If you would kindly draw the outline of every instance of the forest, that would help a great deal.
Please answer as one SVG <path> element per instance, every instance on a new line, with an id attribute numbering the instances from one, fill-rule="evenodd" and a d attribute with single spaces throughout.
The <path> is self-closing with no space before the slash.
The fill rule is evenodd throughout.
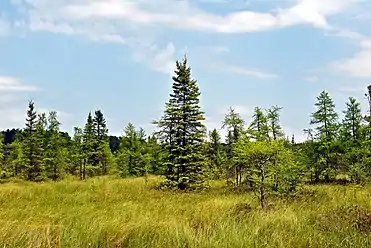
<path id="1" fill-rule="evenodd" d="M 271 106 L 268 110 L 255 106 L 251 122 L 247 123 L 235 109 L 230 108 L 220 126 L 227 131 L 227 137 L 222 137 L 217 129 L 206 130 L 205 115 L 200 104 L 201 89 L 192 77 L 188 59 L 185 55 L 176 65 L 168 101 L 164 105 L 163 115 L 153 121 L 156 131 L 150 134 L 128 122 L 121 137 L 110 136 L 104 113 L 98 109 L 87 114 L 86 123 L 83 127 L 75 127 L 73 134 L 61 132 L 57 112 L 37 113 L 34 101 L 29 102 L 24 128 L 1 131 L 0 156 L 0 244 L 6 247 L 368 247 L 371 242 L 371 206 L 369 202 L 371 170 L 371 116 L 362 114 L 361 105 L 353 96 L 346 99 L 342 113 L 336 112 L 334 103 L 329 92 L 323 91 L 318 94 L 314 113 L 308 113 L 308 128 L 302 131 L 309 137 L 304 142 L 296 142 L 294 135 L 286 134 L 280 124 L 281 106 Z M 371 99 L 371 87 L 365 87 L 366 96 Z"/>

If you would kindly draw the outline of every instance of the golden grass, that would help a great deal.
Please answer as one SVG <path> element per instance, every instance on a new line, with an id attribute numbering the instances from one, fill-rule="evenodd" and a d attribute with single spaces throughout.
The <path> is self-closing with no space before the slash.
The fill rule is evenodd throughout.
<path id="1" fill-rule="evenodd" d="M 223 183 L 215 182 L 209 192 L 195 193 L 184 193 L 164 192 L 153 189 L 159 179 L 155 177 L 150 177 L 147 184 L 144 178 L 128 179 L 120 179 L 111 177 L 91 178 L 85 182 L 67 180 L 56 183 L 41 183 L 14 182 L 0 185 L 0 247 L 138 247 L 162 248 L 171 247 L 202 247 L 206 248 L 223 247 L 371 247 L 371 188 L 361 188 L 353 186 L 306 186 L 297 197 L 284 200 L 270 198 L 270 206 L 263 211 L 251 193 L 236 193 L 223 188 Z"/>

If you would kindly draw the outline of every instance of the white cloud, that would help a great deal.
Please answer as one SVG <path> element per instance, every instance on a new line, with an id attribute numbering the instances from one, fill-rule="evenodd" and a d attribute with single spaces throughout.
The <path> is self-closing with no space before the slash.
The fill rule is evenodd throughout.
<path id="1" fill-rule="evenodd" d="M 159 48 L 156 46 L 152 46 L 148 49 L 143 49 L 143 47 L 140 48 L 142 49 L 137 49 L 134 54 L 134 59 L 138 61 L 146 63 L 149 66 L 154 70 L 157 71 L 167 74 L 172 75 L 175 68 L 175 60 L 174 56 L 175 50 L 174 44 L 170 42 L 170 43 L 167 44 L 165 48 Z"/>
<path id="2" fill-rule="evenodd" d="M 340 72 L 352 77 L 361 78 L 371 78 L 371 38 L 365 38 L 360 35 L 359 38 L 359 51 L 351 57 L 339 60 L 334 62 L 329 66 L 336 71 Z"/>
<path id="3" fill-rule="evenodd" d="M 264 72 L 257 70 L 244 67 L 238 66 L 229 65 L 224 68 L 233 73 L 239 74 L 251 77 L 255 77 L 261 79 L 275 79 L 279 77 L 278 75 Z"/>
<path id="4" fill-rule="evenodd" d="M 31 85 L 26 85 L 19 81 L 19 79 L 13 77 L 5 76 L 0 76 L 0 93 L 3 92 L 10 92 L 29 91 L 34 91 L 39 90 L 39 88 L 35 86 Z"/>
<path id="5" fill-rule="evenodd" d="M 133 51 L 136 60 L 145 62 L 154 70 L 166 73 L 172 73 L 174 59 L 172 57 L 174 53 L 174 45 L 169 45 L 164 49 L 153 49 L 158 30 L 171 28 L 223 33 L 236 33 L 255 32 L 286 27 L 303 24 L 307 24 L 319 28 L 328 29 L 332 26 L 327 23 L 327 17 L 343 12 L 355 4 L 356 0 L 289 0 L 289 7 L 267 12 L 256 12 L 248 10 L 233 11 L 223 15 L 201 10 L 196 1 L 156 0 L 157 1 L 139 0 L 55 0 L 51 1 L 41 0 L 12 1 L 21 13 L 26 15 L 25 19 L 15 20 L 15 26 L 33 31 L 40 31 L 84 36 L 94 41 L 115 43 L 129 46 Z M 227 71 L 244 75 L 265 79 L 277 78 L 277 75 L 239 66 L 229 65 Z M 227 47 L 214 47 L 214 52 L 220 54 L 227 51 Z M 286 1 L 280 0 L 280 3 L 287 5 Z"/>
<path id="6" fill-rule="evenodd" d="M 148 25 L 159 24 L 177 28 L 199 30 L 226 33 L 236 33 L 253 32 L 277 28 L 281 28 L 301 24 L 308 24 L 322 28 L 328 28 L 327 17 L 341 12 L 345 10 L 354 3 L 354 0 L 329 0 L 325 1 L 317 0 L 296 0 L 294 6 L 284 9 L 279 9 L 276 13 L 270 12 L 264 13 L 245 10 L 232 12 L 225 15 L 219 15 L 201 10 L 194 5 L 187 1 L 182 2 L 170 0 L 161 0 L 157 5 L 151 5 L 148 11 L 148 3 L 143 5 L 144 1 L 112 0 L 100 0 L 81 4 L 72 3 L 60 7 L 59 14 L 64 15 L 68 18 L 80 20 L 89 19 L 103 19 L 123 20 L 135 23 Z M 174 14 L 173 10 L 178 10 Z"/>
<path id="7" fill-rule="evenodd" d="M 0 118 L 0 130 L 16 127 L 21 127 L 24 125 L 26 109 L 27 105 L 27 100 L 23 98 L 20 94 L 33 92 L 39 90 L 39 88 L 33 85 L 28 85 L 22 82 L 18 78 L 7 76 L 0 76 L 0 115 L 6 118 Z"/>
<path id="8" fill-rule="evenodd" d="M 16 4 L 20 8 L 27 6 L 31 22 L 40 20 L 49 24 L 57 21 L 63 27 L 64 32 L 73 32 L 65 25 L 73 23 L 74 27 L 86 24 L 85 21 L 103 22 L 114 21 L 118 24 L 126 23 L 126 26 L 134 25 L 143 25 L 151 27 L 170 27 L 183 29 L 200 30 L 225 33 L 236 33 L 253 32 L 286 27 L 295 25 L 306 24 L 321 28 L 330 28 L 326 18 L 344 11 L 355 4 L 357 0 L 295 0 L 293 6 L 269 12 L 256 12 L 248 10 L 236 11 L 228 13 L 224 15 L 220 15 L 202 10 L 194 3 L 190 1 L 158 0 L 155 2 L 140 0 L 96 0 L 92 1 L 80 0 L 58 0 L 52 1 L 26 0 L 27 5 Z M 55 25 L 58 30 L 59 25 Z"/>

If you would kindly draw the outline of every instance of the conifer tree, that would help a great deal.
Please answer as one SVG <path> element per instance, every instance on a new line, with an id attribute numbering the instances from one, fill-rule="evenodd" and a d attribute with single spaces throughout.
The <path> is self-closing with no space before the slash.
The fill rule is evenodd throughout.
<path id="1" fill-rule="evenodd" d="M 242 135 L 245 122 L 244 121 L 240 115 L 240 114 L 235 111 L 236 110 L 231 107 L 230 106 L 228 113 L 226 114 L 222 124 L 222 128 L 227 128 L 228 131 L 231 131 L 231 133 L 233 141 L 232 143 L 234 143 L 238 141 L 241 136 Z"/>
<path id="2" fill-rule="evenodd" d="M 62 146 L 59 127 L 60 123 L 58 120 L 56 111 L 49 111 L 47 132 L 49 137 L 45 153 L 45 158 L 44 160 L 48 177 L 55 181 L 62 178 L 63 171 L 63 163 L 64 163 L 62 155 Z"/>
<path id="3" fill-rule="evenodd" d="M 276 140 L 281 138 L 285 135 L 284 134 L 283 130 L 279 122 L 280 120 L 280 112 L 282 109 L 283 108 L 276 106 L 274 106 L 269 109 L 268 108 L 267 115 L 268 127 L 269 133 L 270 133 L 273 140 Z"/>
<path id="4" fill-rule="evenodd" d="M 95 110 L 95 115 L 93 120 L 94 128 L 94 134 L 95 138 L 94 143 L 94 147 L 95 153 L 94 151 L 93 165 L 96 166 L 100 165 L 101 169 L 101 173 L 104 175 L 107 174 L 108 170 L 108 162 L 113 154 L 109 154 L 107 148 L 107 144 L 109 148 L 108 130 L 106 121 L 103 114 L 101 110 L 97 110 L 96 112 Z"/>
<path id="5" fill-rule="evenodd" d="M 33 100 L 29 102 L 29 107 L 27 111 L 26 125 L 24 137 L 24 152 L 27 159 L 26 163 L 26 167 L 27 179 L 31 181 L 38 181 L 42 180 L 42 167 L 41 156 L 43 144 L 43 140 L 40 139 L 40 134 L 43 125 L 44 120 L 42 118 L 39 122 L 38 116 L 35 110 L 34 104 Z"/>
<path id="6" fill-rule="evenodd" d="M 150 160 L 149 164 L 150 168 L 149 169 L 151 173 L 158 174 L 162 174 L 164 173 L 163 169 L 164 169 L 162 165 L 164 156 L 164 152 L 155 135 L 153 135 L 148 137 L 147 142 L 147 151 L 150 155 Z"/>
<path id="7" fill-rule="evenodd" d="M 269 133 L 269 129 L 267 117 L 261 108 L 257 107 L 255 107 L 253 115 L 253 119 L 249 127 L 249 132 L 251 136 L 254 140 L 259 141 L 270 140 Z"/>
<path id="8" fill-rule="evenodd" d="M 241 175 L 242 169 L 242 164 L 235 160 L 234 157 L 233 151 L 235 143 L 239 140 L 243 133 L 245 123 L 240 114 L 235 111 L 231 106 L 228 113 L 225 116 L 222 124 L 222 128 L 227 128 L 228 132 L 227 139 L 227 154 L 229 166 L 228 164 L 228 170 L 235 170 L 229 173 L 234 173 L 235 177 L 235 184 L 237 187 L 241 180 L 242 174 Z"/>
<path id="9" fill-rule="evenodd" d="M 83 132 L 82 143 L 82 148 L 84 156 L 83 161 L 82 179 L 86 179 L 87 170 L 87 166 L 92 165 L 94 161 L 93 162 L 94 154 L 94 148 L 95 142 L 94 144 L 95 139 L 94 134 L 94 126 L 93 119 L 91 113 L 92 112 L 89 112 L 86 124 L 85 125 Z"/>
<path id="10" fill-rule="evenodd" d="M 349 139 L 353 142 L 361 141 L 361 135 L 362 135 L 361 131 L 361 126 L 363 118 L 361 112 L 360 103 L 357 102 L 355 98 L 351 97 L 350 97 L 348 102 L 346 104 L 346 110 L 342 112 L 345 114 L 342 124 L 342 129 L 343 140 L 349 140 Z"/>
<path id="11" fill-rule="evenodd" d="M 209 133 L 210 142 L 209 140 L 208 154 L 210 162 L 210 170 L 211 168 L 214 173 L 218 178 L 223 171 L 222 164 L 223 163 L 222 150 L 221 138 L 219 132 L 215 129 Z"/>
<path id="12" fill-rule="evenodd" d="M 144 174 L 146 163 L 145 163 L 142 151 L 143 147 L 141 141 L 139 137 L 140 133 L 136 129 L 132 123 L 128 123 L 124 130 L 124 136 L 122 137 L 121 148 L 121 153 L 119 157 L 118 163 L 122 176 L 125 176 L 126 174 L 135 175 L 139 176 Z"/>
<path id="13" fill-rule="evenodd" d="M 338 125 L 337 121 L 338 119 L 338 115 L 335 110 L 335 105 L 333 101 L 328 92 L 322 91 L 317 98 L 317 103 L 314 105 L 317 107 L 317 111 L 312 114 L 312 118 L 310 122 L 311 125 L 316 125 L 317 134 L 318 138 L 323 139 L 329 142 L 335 139 L 337 134 L 338 129 Z"/>
<path id="14" fill-rule="evenodd" d="M 75 173 L 78 169 L 80 179 L 83 180 L 84 176 L 84 167 L 86 159 L 83 148 L 84 136 L 84 132 L 81 128 L 77 127 L 74 127 L 73 145 L 70 149 L 70 154 L 71 152 L 73 166 L 70 170 L 70 173 Z"/>
<path id="15" fill-rule="evenodd" d="M 200 93 L 197 85 L 197 81 L 191 78 L 191 69 L 187 64 L 187 59 L 185 55 L 183 60 L 176 62 L 175 76 L 173 76 L 173 91 L 170 95 L 170 100 L 165 111 L 164 118 L 160 122 L 159 127 L 167 131 L 170 129 L 175 131 L 171 137 L 174 143 L 169 152 L 171 156 L 169 158 L 168 164 L 170 168 L 167 174 L 167 185 L 183 190 L 191 190 L 202 186 L 205 181 L 205 175 L 204 171 L 206 166 L 206 159 L 203 153 L 203 146 L 205 137 L 203 121 L 204 121 L 204 114 L 201 110 L 199 100 Z M 173 121 L 168 122 L 169 119 Z"/>
<path id="16" fill-rule="evenodd" d="M 332 178 L 336 172 L 335 164 L 338 157 L 335 152 L 336 152 L 336 140 L 338 133 L 338 115 L 335 110 L 335 105 L 333 101 L 328 92 L 322 91 L 317 98 L 317 103 L 314 105 L 317 107 L 317 111 L 312 114 L 312 118 L 310 122 L 311 125 L 316 125 L 317 135 L 318 154 L 319 156 L 317 161 L 315 165 L 316 167 L 315 171 L 316 171 L 315 177 L 316 181 L 320 181 L 319 180 L 320 173 L 324 174 L 325 181 L 329 181 L 331 176 Z"/>
<path id="17" fill-rule="evenodd" d="M 358 103 L 354 97 L 350 97 L 348 102 L 346 104 L 346 110 L 343 112 L 345 116 L 342 122 L 341 136 L 343 151 L 345 159 L 346 167 L 349 173 L 351 178 L 355 181 L 359 183 L 365 175 L 365 164 L 363 160 L 365 154 L 364 153 L 365 149 L 362 149 L 362 145 L 365 140 L 362 133 L 362 125 L 363 117 L 361 111 L 360 103 Z"/>
<path id="18" fill-rule="evenodd" d="M 157 125 L 159 129 L 155 133 L 164 149 L 165 153 L 163 163 L 161 167 L 165 168 L 165 173 L 169 181 L 177 181 L 176 177 L 172 178 L 170 177 L 175 176 L 174 157 L 175 153 L 171 152 L 176 148 L 175 138 L 176 116 L 176 110 L 175 99 L 170 98 L 165 104 L 165 108 L 164 113 L 160 120 L 154 121 L 151 123 Z"/>

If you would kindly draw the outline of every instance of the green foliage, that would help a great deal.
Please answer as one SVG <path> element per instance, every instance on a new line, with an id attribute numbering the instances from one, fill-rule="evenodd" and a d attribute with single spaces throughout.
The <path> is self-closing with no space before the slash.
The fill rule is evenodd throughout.
<path id="1" fill-rule="evenodd" d="M 197 85 L 197 81 L 191 78 L 191 70 L 187 63 L 187 59 L 185 56 L 181 62 L 177 61 L 176 64 L 175 76 L 173 76 L 173 91 L 170 95 L 170 99 L 166 106 L 162 119 L 155 123 L 162 129 L 159 133 L 163 135 L 163 139 L 167 142 L 168 154 L 166 161 L 167 170 L 166 175 L 167 181 L 164 185 L 184 190 L 190 190 L 202 187 L 205 181 L 205 170 L 207 166 L 206 158 L 203 152 L 203 148 L 205 136 L 204 127 L 202 123 L 204 119 L 204 114 L 200 108 L 199 99 L 200 93 Z"/>
<path id="2" fill-rule="evenodd" d="M 63 153 L 62 140 L 59 129 L 60 123 L 57 117 L 57 112 L 51 111 L 48 117 L 48 123 L 47 132 L 48 136 L 46 148 L 45 150 L 43 162 L 45 165 L 47 177 L 55 181 L 59 180 L 63 177 L 64 171 L 64 162 L 65 164 Z"/>
<path id="3" fill-rule="evenodd" d="M 29 107 L 27 111 L 26 126 L 24 134 L 24 141 L 23 146 L 24 152 L 26 159 L 24 166 L 28 181 L 40 181 L 44 179 L 43 171 L 42 156 L 43 149 L 44 145 L 44 141 L 42 137 L 44 135 L 45 127 L 45 115 L 40 115 L 38 116 L 34 106 L 34 101 L 29 101 Z"/>
<path id="4" fill-rule="evenodd" d="M 86 178 L 86 166 L 93 165 L 94 161 L 94 155 L 95 149 L 94 151 L 95 145 L 94 128 L 94 124 L 92 116 L 90 112 L 89 112 L 88 116 L 87 121 L 84 128 L 82 138 L 82 146 L 83 158 L 84 162 L 83 163 L 83 167 L 81 171 L 81 178 L 84 179 Z M 97 171 L 99 170 L 95 170 L 93 171 Z"/>
<path id="5" fill-rule="evenodd" d="M 250 139 L 251 138 L 257 141 L 265 141 L 270 139 L 269 134 L 269 129 L 267 116 L 260 107 L 255 107 L 254 112 L 252 117 L 253 119 L 251 123 L 250 124 L 248 131 L 250 135 Z"/>
<path id="6" fill-rule="evenodd" d="M 275 140 L 280 139 L 284 137 L 284 133 L 282 128 L 279 122 L 280 120 L 280 112 L 282 109 L 283 108 L 276 106 L 274 106 L 269 109 L 268 110 L 266 115 L 268 128 L 268 132 L 274 141 Z"/>
<path id="7" fill-rule="evenodd" d="M 335 110 L 335 105 L 333 101 L 328 92 L 322 91 L 317 98 L 317 103 L 314 105 L 317 107 L 317 111 L 312 114 L 312 118 L 310 122 L 311 125 L 316 125 L 317 134 L 316 135 L 316 148 L 318 155 L 314 164 L 315 169 L 315 181 L 319 182 L 322 174 L 324 179 L 327 183 L 328 182 L 335 178 L 337 166 L 339 165 L 339 161 L 337 141 L 339 126 L 338 119 L 338 115 Z"/>
<path id="8" fill-rule="evenodd" d="M 225 164 L 226 160 L 226 154 L 223 149 L 219 132 L 215 129 L 209 133 L 209 141 L 207 144 L 207 150 L 206 152 L 209 163 L 209 167 L 211 174 L 212 177 L 220 179 L 225 173 L 225 168 L 222 166 Z"/>
<path id="9" fill-rule="evenodd" d="M 240 162 L 242 160 L 249 170 L 249 181 L 253 189 L 257 194 L 262 207 L 266 207 L 266 193 L 271 189 L 277 188 L 280 193 L 289 193 L 294 192 L 301 181 L 300 172 L 300 165 L 295 163 L 294 156 L 289 148 L 286 147 L 283 140 L 265 141 L 266 140 L 252 142 L 247 139 L 243 139 L 238 142 L 235 148 L 236 156 Z"/>

